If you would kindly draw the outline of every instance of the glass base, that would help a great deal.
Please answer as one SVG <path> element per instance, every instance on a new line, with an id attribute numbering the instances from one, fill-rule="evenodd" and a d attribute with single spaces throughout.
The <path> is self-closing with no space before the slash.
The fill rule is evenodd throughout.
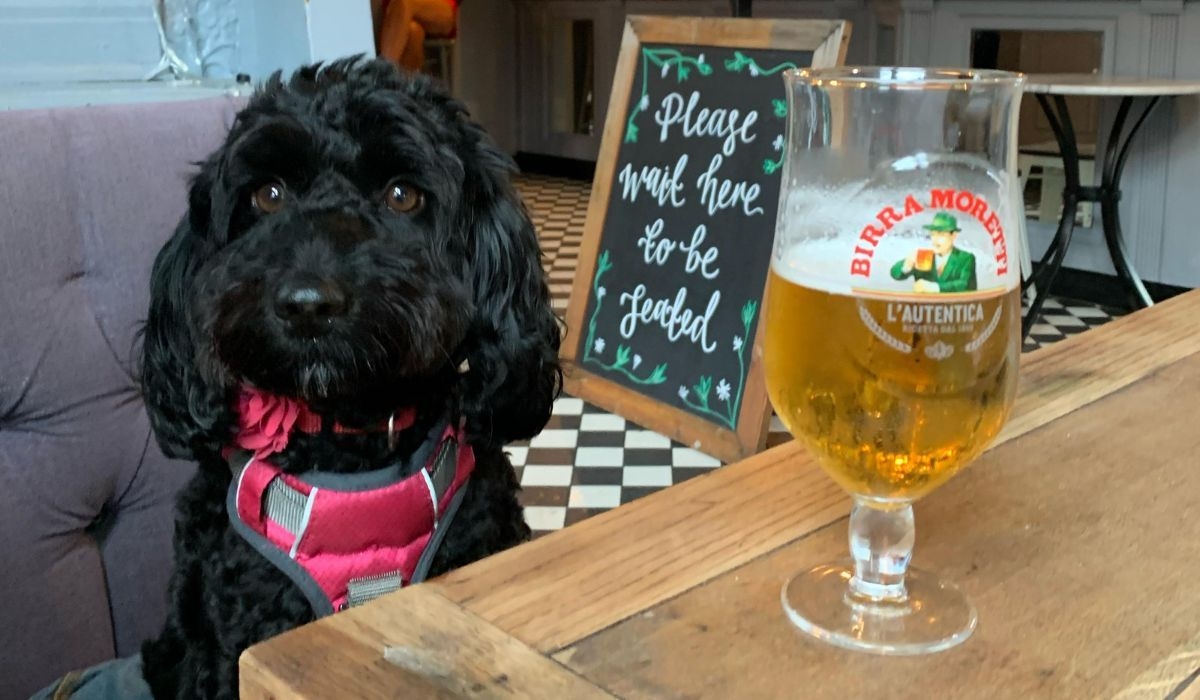
<path id="1" fill-rule="evenodd" d="M 838 647 L 884 655 L 917 655 L 937 652 L 956 646 L 970 637 L 977 624 L 977 611 L 956 586 L 920 569 L 909 568 L 903 581 L 908 594 L 903 601 L 883 602 L 852 598 L 849 584 L 854 572 L 853 563 L 822 565 L 800 574 L 785 583 L 781 593 L 783 607 L 789 619 L 805 633 Z"/>

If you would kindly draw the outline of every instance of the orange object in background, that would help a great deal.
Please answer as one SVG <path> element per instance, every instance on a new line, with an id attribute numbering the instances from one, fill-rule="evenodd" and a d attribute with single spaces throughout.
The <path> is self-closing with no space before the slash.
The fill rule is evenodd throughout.
<path id="1" fill-rule="evenodd" d="M 455 36 L 457 24 L 458 0 L 373 0 L 373 15 L 376 28 L 376 43 L 379 55 L 392 61 L 409 70 L 420 71 L 426 62 L 424 45 L 426 38 L 446 38 Z"/>

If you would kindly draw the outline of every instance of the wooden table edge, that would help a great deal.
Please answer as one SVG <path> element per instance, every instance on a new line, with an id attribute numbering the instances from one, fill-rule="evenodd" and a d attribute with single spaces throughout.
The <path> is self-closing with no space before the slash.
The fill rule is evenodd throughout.
<path id="1" fill-rule="evenodd" d="M 446 597 L 434 587 L 419 585 L 385 616 L 378 618 L 361 607 L 336 616 L 349 623 L 341 626 L 306 624 L 249 647 L 239 657 L 239 697 L 247 700 L 293 698 L 361 697 L 365 699 L 395 697 L 398 691 L 406 691 L 401 697 L 550 697 L 563 694 L 583 700 L 614 700 L 615 696 L 574 669 L 528 645 Z M 320 663 L 341 665 L 342 677 L 332 680 L 320 671 Z M 327 646 L 334 661 L 313 659 L 313 646 Z M 383 685 L 379 673 L 404 686 Z M 339 683 L 362 683 L 350 689 Z M 373 675 L 369 669 L 388 669 Z"/>

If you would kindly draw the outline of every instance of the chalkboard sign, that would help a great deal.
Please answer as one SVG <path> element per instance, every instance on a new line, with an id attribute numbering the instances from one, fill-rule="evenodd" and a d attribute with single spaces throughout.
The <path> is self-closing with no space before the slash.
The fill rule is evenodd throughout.
<path id="1" fill-rule="evenodd" d="M 649 17 L 628 17 L 595 176 L 578 271 L 567 313 L 568 337 L 564 347 L 569 392 L 719 458 L 734 461 L 763 447 L 770 408 L 761 376 L 759 315 L 773 240 L 787 117 L 782 71 L 792 67 L 837 65 L 842 61 L 849 30 L 845 22 Z"/>

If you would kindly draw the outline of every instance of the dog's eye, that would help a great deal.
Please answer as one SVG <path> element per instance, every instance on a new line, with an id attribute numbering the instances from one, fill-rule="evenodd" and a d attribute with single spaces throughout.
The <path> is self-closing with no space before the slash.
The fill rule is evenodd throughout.
<path id="1" fill-rule="evenodd" d="M 424 196 L 422 192 L 414 187 L 400 181 L 393 181 L 387 185 L 384 196 L 387 206 L 392 210 L 399 213 L 414 213 L 424 205 Z"/>
<path id="2" fill-rule="evenodd" d="M 260 212 L 266 214 L 272 214 L 282 209 L 286 199 L 286 193 L 282 184 L 278 182 L 271 182 L 261 187 L 254 192 L 252 198 L 252 203 L 255 209 Z"/>

